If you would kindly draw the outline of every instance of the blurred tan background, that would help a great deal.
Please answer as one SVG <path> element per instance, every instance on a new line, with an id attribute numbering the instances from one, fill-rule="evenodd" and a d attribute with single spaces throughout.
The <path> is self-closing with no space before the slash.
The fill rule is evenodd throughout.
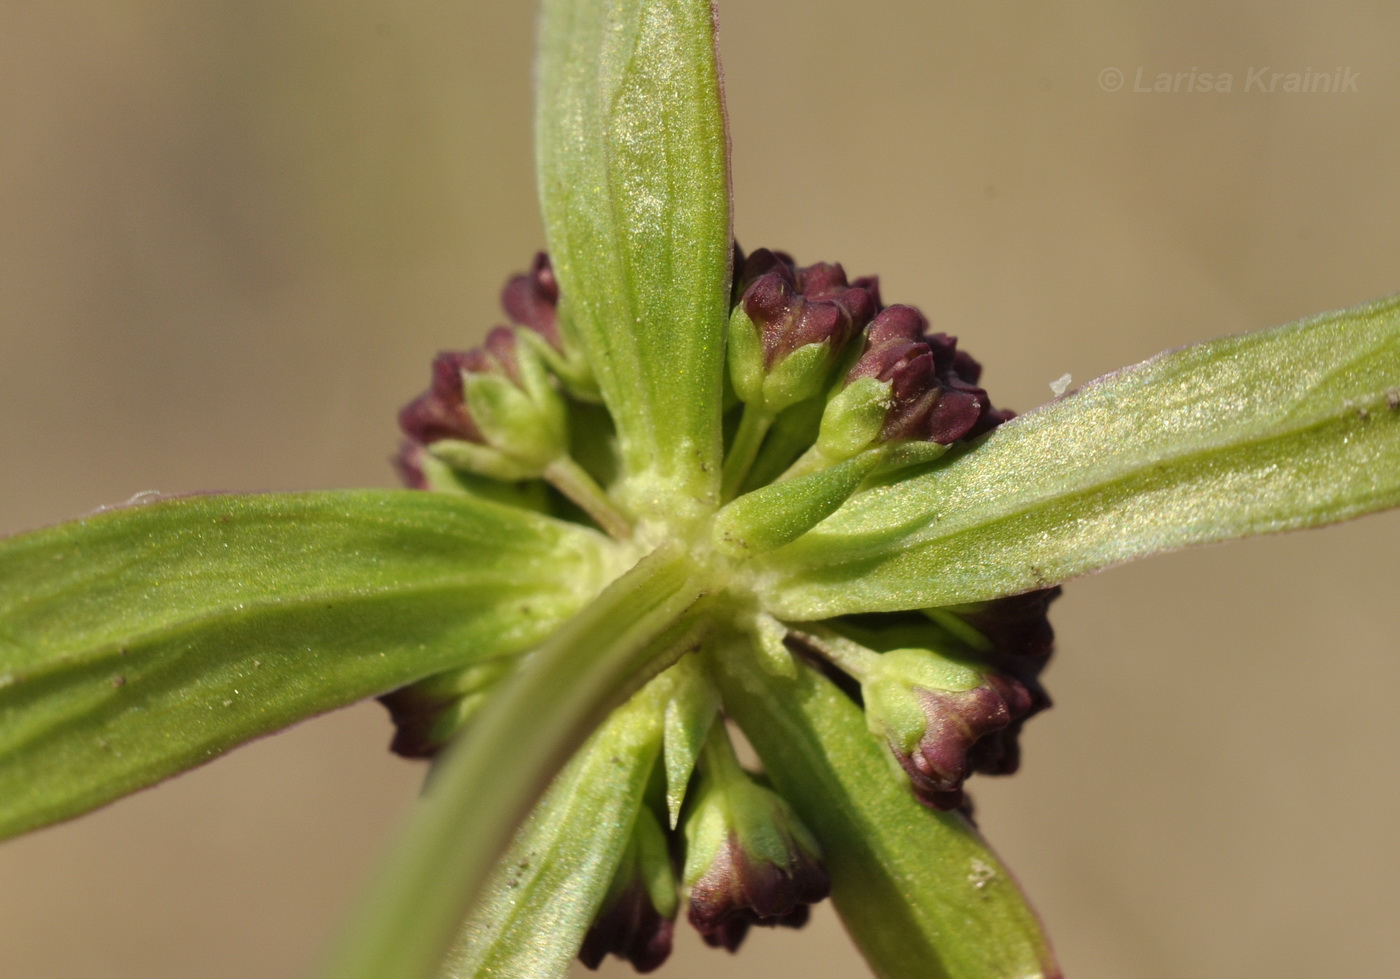
<path id="1" fill-rule="evenodd" d="M 434 350 L 468 345 L 497 319 L 496 288 L 542 244 L 532 187 L 529 108 L 532 11 L 527 3 L 83 0 L 46 4 L 8 0 L 0 19 L 0 533 L 51 523 L 140 492 L 389 485 L 395 409 L 424 387 Z M 1167 347 L 1265 326 L 1400 290 L 1400 70 L 1394 55 L 1400 10 L 1393 2 L 1291 3 L 729 3 L 722 10 L 740 240 L 883 275 L 885 300 L 916 303 L 983 361 L 997 403 L 1031 408 L 1066 371 L 1079 382 Z M 1073 584 L 1055 610 L 1061 650 L 1048 678 L 1058 707 L 1029 727 L 1023 775 L 974 787 L 984 828 L 1038 903 L 1072 978 L 1400 976 L 1400 794 L 1399 513 L 1320 532 L 1168 556 Z M 0 847 L 0 975 L 25 978 L 302 977 L 416 789 L 420 770 L 387 755 L 388 722 L 371 704 L 306 725 L 90 817 Z M 736 959 L 684 936 L 669 976 L 860 976 L 866 973 L 828 911 L 806 933 L 758 933 Z M 1249 70 L 1357 72 L 1354 93 L 1244 92 Z M 1234 93 L 1134 93 L 1139 68 L 1149 83 L 1159 73 L 1234 73 Z"/>

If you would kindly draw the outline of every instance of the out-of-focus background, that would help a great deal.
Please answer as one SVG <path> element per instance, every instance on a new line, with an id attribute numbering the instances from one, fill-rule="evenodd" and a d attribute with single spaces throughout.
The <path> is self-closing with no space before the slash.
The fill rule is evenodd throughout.
<path id="1" fill-rule="evenodd" d="M 543 243 L 533 195 L 529 74 L 533 12 L 526 3 L 76 0 L 0 5 L 0 533 L 51 523 L 143 492 L 390 485 L 395 409 L 425 386 L 433 351 L 470 345 L 497 320 L 496 289 Z M 916 303 L 983 361 L 997 403 L 1029 409 L 1064 372 L 1079 382 L 1175 345 L 1266 326 L 1400 290 L 1399 6 L 1387 1 L 978 4 L 728 2 L 722 11 L 739 239 L 881 275 L 885 300 Z M 1400 975 L 1399 711 L 1400 513 L 1321 531 L 1166 556 L 1072 584 L 1054 611 L 1061 647 L 1048 679 L 1058 706 L 1029 727 L 1022 775 L 973 785 L 983 826 L 1042 910 L 1069 975 L 1082 979 Z M 417 787 L 421 770 L 385 753 L 390 728 L 377 705 L 364 705 L 295 729 L 87 818 L 0 846 L 0 975 L 25 978 L 303 977 Z M 757 933 L 734 959 L 683 936 L 670 976 L 861 976 L 867 973 L 826 909 L 806 932 Z M 1342 92 L 1261 91 L 1274 72 L 1330 77 Z M 1202 92 L 1202 75 L 1232 74 L 1232 92 Z"/>

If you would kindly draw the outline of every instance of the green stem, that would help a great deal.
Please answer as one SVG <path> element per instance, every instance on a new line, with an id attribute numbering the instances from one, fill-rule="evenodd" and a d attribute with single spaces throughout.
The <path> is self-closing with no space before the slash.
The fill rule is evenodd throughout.
<path id="1" fill-rule="evenodd" d="M 721 783 L 726 783 L 736 779 L 747 780 L 748 776 L 742 767 L 734 748 L 725 724 L 722 720 L 712 724 L 702 748 L 700 760 L 705 776 Z"/>
<path id="2" fill-rule="evenodd" d="M 673 542 L 657 549 L 609 587 L 525 660 L 492 698 L 468 732 L 441 757 L 423 799 L 396 842 L 321 977 L 325 979 L 428 979 L 436 974 L 452 936 L 518 824 L 568 758 L 609 711 L 647 679 L 691 648 L 688 644 L 657 643 L 705 593 L 682 546 Z"/>
<path id="3" fill-rule="evenodd" d="M 830 628 L 817 623 L 809 623 L 796 627 L 790 627 L 790 634 L 842 670 L 859 681 L 863 680 L 880 655 L 872 650 L 840 635 Z"/>
<path id="4" fill-rule="evenodd" d="M 734 498 L 749 472 L 774 419 L 774 414 L 746 403 L 732 444 L 725 456 L 722 475 L 722 500 L 726 502 Z"/>
<path id="5" fill-rule="evenodd" d="M 615 508 L 607 494 L 597 483 L 572 457 L 565 455 L 556 459 L 545 468 L 543 476 L 547 482 L 583 510 L 613 539 L 621 541 L 630 538 L 632 528 L 626 517 Z"/>
<path id="6" fill-rule="evenodd" d="M 821 399 L 813 399 L 785 410 L 778 415 L 751 469 L 747 482 L 741 485 L 740 490 L 750 489 L 774 482 L 814 441 L 818 433 L 822 404 Z"/>

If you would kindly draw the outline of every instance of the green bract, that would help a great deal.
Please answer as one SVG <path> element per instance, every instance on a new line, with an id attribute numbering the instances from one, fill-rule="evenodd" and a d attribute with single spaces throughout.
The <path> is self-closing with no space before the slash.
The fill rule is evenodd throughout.
<path id="1" fill-rule="evenodd" d="M 1046 608 L 1065 579 L 1178 546 L 1334 522 L 1400 503 L 1400 300 L 1389 299 L 1269 331 L 1178 350 L 1101 379 L 1016 420 L 991 408 L 975 362 L 909 307 L 880 305 L 878 283 L 764 251 L 745 257 L 732 240 L 726 126 L 709 0 L 546 0 L 542 24 L 537 125 L 540 193 L 550 253 L 506 292 L 513 327 L 494 332 L 481 351 L 438 356 L 431 388 L 400 415 L 410 442 L 399 462 L 417 491 L 190 497 L 119 509 L 0 542 L 0 833 L 14 834 L 79 814 L 300 719 L 366 697 L 389 694 L 404 749 L 437 756 L 426 795 L 323 974 L 328 979 L 562 975 L 581 947 L 589 963 L 614 952 L 645 968 L 660 963 L 682 908 L 712 943 L 736 947 L 750 925 L 799 925 L 826 889 L 878 976 L 994 979 L 1060 975 L 1034 912 L 958 806 L 966 775 L 1014 771 L 1021 724 L 1049 703 L 1039 677 L 1051 650 Z M 744 771 L 729 741 L 736 726 L 756 749 L 763 772 Z"/>

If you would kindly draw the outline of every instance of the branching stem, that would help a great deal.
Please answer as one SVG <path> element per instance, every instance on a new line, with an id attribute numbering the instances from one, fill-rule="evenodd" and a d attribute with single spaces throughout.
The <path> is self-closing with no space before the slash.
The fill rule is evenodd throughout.
<path id="1" fill-rule="evenodd" d="M 790 628 L 790 634 L 799 641 L 857 680 L 863 680 L 880 654 L 862 645 L 840 635 L 830 628 L 817 623 L 805 623 L 798 627 Z"/>
<path id="2" fill-rule="evenodd" d="M 774 419 L 772 414 L 747 403 L 743 410 L 739 426 L 731 446 L 725 456 L 722 474 L 722 500 L 726 502 L 735 497 L 749 472 Z"/>
<path id="3" fill-rule="evenodd" d="M 618 541 L 626 540 L 631 536 L 632 528 L 626 516 L 615 507 L 605 491 L 572 457 L 565 455 L 556 459 L 545 468 L 543 477 L 557 490 L 587 513 L 609 536 Z"/>

